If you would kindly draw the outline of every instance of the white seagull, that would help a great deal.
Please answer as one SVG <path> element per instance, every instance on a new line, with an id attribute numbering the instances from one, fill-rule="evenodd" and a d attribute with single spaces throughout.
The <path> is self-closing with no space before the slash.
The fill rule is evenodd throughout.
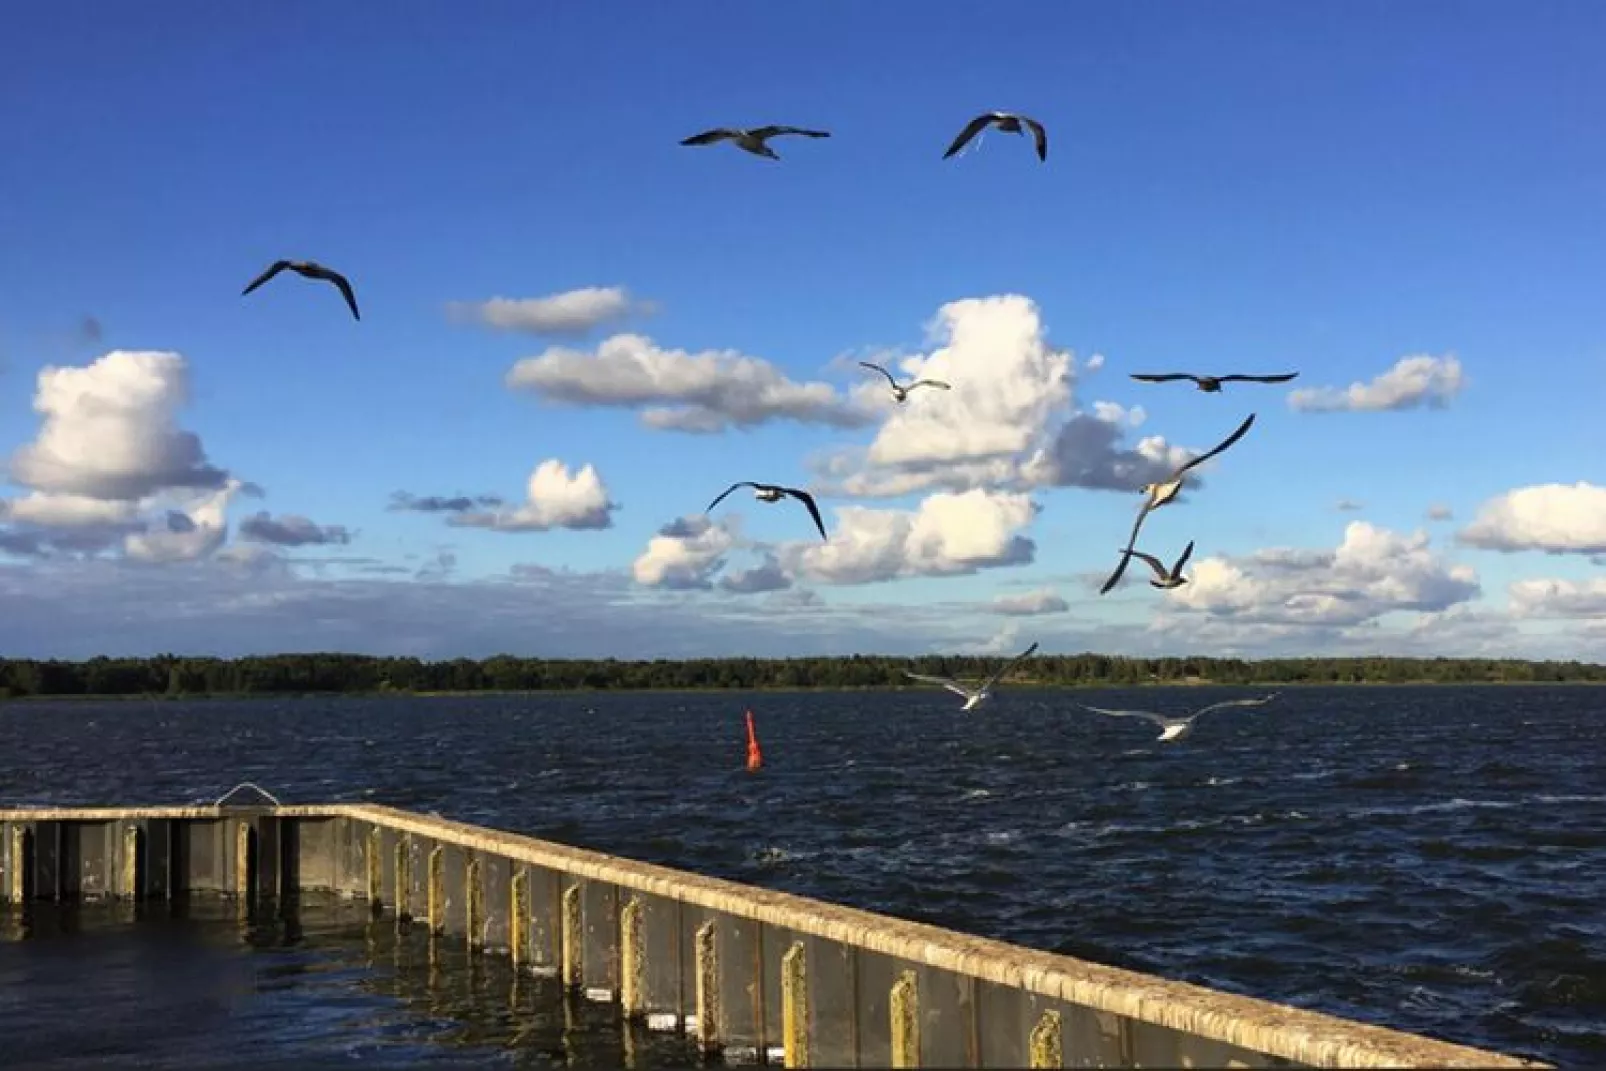
<path id="1" fill-rule="evenodd" d="M 1003 667 L 976 687 L 972 688 L 952 679 L 938 676 L 920 674 L 905 670 L 905 675 L 911 678 L 939 685 L 967 699 L 960 712 L 970 711 L 990 698 L 992 688 L 1017 664 L 1034 653 L 1040 645 L 1035 641 L 1030 647 L 1009 662 Z"/>
<path id="2" fill-rule="evenodd" d="M 1156 739 L 1160 742 L 1180 741 L 1191 733 L 1194 721 L 1203 714 L 1219 709 L 1262 705 L 1276 698 L 1281 693 L 1273 693 L 1262 698 L 1240 699 L 1221 702 L 1204 707 L 1184 717 L 1171 717 L 1146 711 L 1109 709 L 1080 704 L 1076 704 L 1090 711 L 1112 716 L 1134 716 L 1144 718 L 1162 727 L 1162 734 Z"/>
<path id="3" fill-rule="evenodd" d="M 775 160 L 782 159 L 766 144 L 769 138 L 780 135 L 799 135 L 814 138 L 825 138 L 831 136 L 829 132 L 782 125 L 772 125 L 752 129 L 730 128 L 717 128 L 687 137 L 679 143 L 683 146 L 701 146 L 715 143 L 722 140 L 731 140 L 739 147 L 751 153 Z"/>
<path id="4" fill-rule="evenodd" d="M 1101 595 L 1108 593 L 1120 580 L 1132 557 L 1131 552 L 1142 524 L 1148 513 L 1170 502 L 1180 493 L 1187 473 L 1195 467 L 1225 451 L 1247 433 L 1256 418 L 1252 412 L 1235 431 L 1217 446 L 1183 464 L 1161 482 L 1144 485 L 1141 490 L 1147 497 L 1138 514 L 1127 545 L 1117 566 L 1100 590 Z"/>
<path id="5" fill-rule="evenodd" d="M 920 386 L 928 386 L 946 390 L 952 389 L 950 384 L 942 381 L 923 379 L 911 382 L 906 385 L 900 385 L 890 372 L 883 367 L 869 362 L 859 361 L 861 366 L 881 373 L 889 382 L 893 396 L 897 402 L 902 403 L 906 401 L 909 392 Z"/>

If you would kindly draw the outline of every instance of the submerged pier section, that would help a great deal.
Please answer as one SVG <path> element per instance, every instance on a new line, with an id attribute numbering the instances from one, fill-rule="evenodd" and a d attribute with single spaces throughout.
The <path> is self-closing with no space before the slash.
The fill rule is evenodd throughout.
<path id="1" fill-rule="evenodd" d="M 244 806 L 0 810 L 0 901 L 173 898 L 192 894 L 233 896 L 244 912 L 257 903 L 288 902 L 303 890 L 330 890 L 490 954 L 509 955 L 521 969 L 558 976 L 577 997 L 609 1002 L 649 1029 L 685 1031 L 711 1056 L 797 1067 L 1547 1067 L 1541 1064 L 804 898 L 376 805 Z"/>

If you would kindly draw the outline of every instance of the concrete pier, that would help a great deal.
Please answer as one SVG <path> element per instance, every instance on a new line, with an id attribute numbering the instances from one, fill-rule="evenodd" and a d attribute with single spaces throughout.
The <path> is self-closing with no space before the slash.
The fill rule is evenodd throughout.
<path id="1" fill-rule="evenodd" d="M 607 1002 L 648 1029 L 683 1031 L 728 1061 L 783 1063 L 789 1067 L 1548 1067 L 1541 1064 L 804 898 L 376 805 L 261 806 L 0 810 L 0 900 L 148 899 L 210 893 L 233 897 L 244 911 L 257 902 L 291 900 L 301 890 L 327 890 L 368 901 L 373 911 L 408 919 L 537 973 L 559 976 L 576 997 Z"/>

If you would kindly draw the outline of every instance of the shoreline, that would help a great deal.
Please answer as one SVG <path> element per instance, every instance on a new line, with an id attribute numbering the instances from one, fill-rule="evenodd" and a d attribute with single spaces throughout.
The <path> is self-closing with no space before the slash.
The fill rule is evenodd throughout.
<path id="1" fill-rule="evenodd" d="M 53 693 L 0 697 L 0 705 L 25 702 L 82 701 L 171 702 L 193 700 L 262 700 L 346 697 L 353 698 L 403 698 L 414 699 L 488 697 L 640 694 L 661 695 L 702 695 L 724 693 L 764 694 L 941 692 L 940 688 L 895 685 L 793 686 L 759 686 L 748 687 L 590 688 L 430 690 L 379 689 L 338 691 L 185 692 L 174 694 L 126 693 Z M 1060 683 L 1006 682 L 1003 686 L 1013 690 L 1059 691 L 1137 690 L 1179 688 L 1301 689 L 1314 688 L 1499 688 L 1521 687 L 1570 688 L 1606 687 L 1606 681 L 1446 681 L 1424 680 L 1402 681 L 1281 681 L 1221 682 L 1210 680 Z"/>

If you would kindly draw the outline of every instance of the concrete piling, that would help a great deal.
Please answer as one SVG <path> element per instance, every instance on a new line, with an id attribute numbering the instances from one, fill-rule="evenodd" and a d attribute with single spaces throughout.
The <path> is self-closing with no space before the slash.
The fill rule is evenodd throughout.
<path id="1" fill-rule="evenodd" d="M 737 1062 L 769 1060 L 790 1067 L 1240 1066 L 1245 1067 L 1541 1067 L 1545 1065 L 774 892 L 374 805 L 275 806 L 0 810 L 0 899 L 10 901 L 226 896 L 245 914 L 266 903 L 320 890 L 361 900 L 401 921 L 420 913 L 432 935 L 462 940 L 478 954 L 507 954 L 522 971 L 558 975 L 567 994 L 615 1004 L 634 1048 L 637 1029 L 685 1031 L 703 1052 Z M 445 974 L 444 962 L 430 941 L 431 968 Z M 2 942 L 18 929 L 0 926 Z"/>

